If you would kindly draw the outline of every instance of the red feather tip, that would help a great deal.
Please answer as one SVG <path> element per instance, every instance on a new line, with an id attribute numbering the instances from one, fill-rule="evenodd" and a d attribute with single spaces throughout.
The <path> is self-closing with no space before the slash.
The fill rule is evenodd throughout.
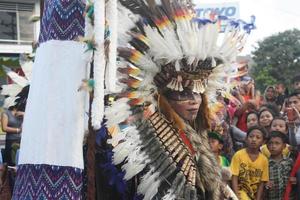
<path id="1" fill-rule="evenodd" d="M 128 87 L 134 88 L 134 89 L 139 87 L 141 82 L 141 81 L 138 80 L 133 78 L 128 78 L 130 79 L 121 79 L 120 82 L 128 85 Z"/>
<path id="2" fill-rule="evenodd" d="M 142 105 L 144 102 L 145 101 L 141 98 L 137 98 L 130 100 L 129 103 L 130 106 Z"/>

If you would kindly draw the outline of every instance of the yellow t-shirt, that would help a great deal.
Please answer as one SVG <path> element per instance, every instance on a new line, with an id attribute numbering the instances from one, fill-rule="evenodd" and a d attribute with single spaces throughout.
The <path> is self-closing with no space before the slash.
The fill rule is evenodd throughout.
<path id="1" fill-rule="evenodd" d="M 246 149 L 242 149 L 235 153 L 232 159 L 231 164 L 231 169 L 232 175 L 234 175 L 238 177 L 238 185 L 239 189 L 242 193 L 246 193 L 249 198 L 254 200 L 260 183 L 269 181 L 269 172 L 268 161 L 266 157 L 261 153 L 260 152 L 258 158 L 254 161 L 251 160 L 247 152 L 246 153 Z"/>
<path id="2" fill-rule="evenodd" d="M 269 150 L 268 149 L 266 144 L 264 144 L 261 148 L 261 153 L 265 155 L 268 159 L 270 156 L 271 155 Z M 286 148 L 283 149 L 282 154 L 284 157 L 288 157 L 290 152 L 289 147 L 289 145 L 286 145 Z"/>

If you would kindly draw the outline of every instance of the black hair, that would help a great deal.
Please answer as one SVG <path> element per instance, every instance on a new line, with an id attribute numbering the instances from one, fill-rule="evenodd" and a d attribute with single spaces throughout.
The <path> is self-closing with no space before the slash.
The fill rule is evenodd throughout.
<path id="1" fill-rule="evenodd" d="M 295 82 L 300 82 L 300 74 L 298 74 L 292 78 L 292 84 L 297 83 Z"/>
<path id="2" fill-rule="evenodd" d="M 208 138 L 211 138 L 219 141 L 220 144 L 224 144 L 224 142 L 223 138 L 221 134 L 215 131 L 210 131 L 212 132 L 208 132 Z"/>
<path id="3" fill-rule="evenodd" d="M 267 132 L 265 128 L 261 126 L 253 126 L 249 128 L 247 132 L 247 138 L 251 132 L 255 130 L 259 130 L 262 134 L 264 140 L 265 139 L 267 135 Z"/>
<path id="4" fill-rule="evenodd" d="M 224 101 L 226 105 L 229 105 L 230 101 L 228 98 L 224 97 Z"/>
<path id="5" fill-rule="evenodd" d="M 260 110 L 258 114 L 258 118 L 260 118 L 261 114 L 266 111 L 270 112 L 272 114 L 273 118 L 276 116 L 272 110 L 267 108 L 263 108 L 265 109 Z"/>
<path id="6" fill-rule="evenodd" d="M 26 105 L 29 92 L 30 86 L 28 85 L 26 86 L 16 95 L 17 99 L 15 101 L 16 105 L 14 106 L 18 109 L 16 110 L 23 111 L 24 113 Z"/>
<path id="7" fill-rule="evenodd" d="M 7 107 L 9 108 L 7 109 L 11 111 L 18 108 L 14 105 L 14 106 Z"/>
<path id="8" fill-rule="evenodd" d="M 288 137 L 286 136 L 287 135 L 279 131 L 272 131 L 269 136 L 268 141 L 268 142 L 272 139 L 270 138 L 274 138 L 277 137 L 282 139 L 282 142 L 286 144 L 288 141 Z"/>
<path id="9" fill-rule="evenodd" d="M 280 114 L 280 112 L 278 106 L 274 103 L 266 103 L 262 105 L 261 106 L 262 110 L 263 110 L 267 109 L 272 111 L 273 116 L 279 116 Z M 264 108 L 262 107 L 266 107 Z"/>
<path id="10" fill-rule="evenodd" d="M 294 96 L 300 98 L 300 91 L 298 90 L 296 91 L 295 91 L 289 95 L 289 98 L 294 97 Z"/>

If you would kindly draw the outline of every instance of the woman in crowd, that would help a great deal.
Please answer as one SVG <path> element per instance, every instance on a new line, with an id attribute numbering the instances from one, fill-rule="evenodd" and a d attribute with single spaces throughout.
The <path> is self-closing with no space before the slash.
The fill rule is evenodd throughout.
<path id="1" fill-rule="evenodd" d="M 264 93 L 264 99 L 265 103 L 275 103 L 277 98 L 276 94 L 276 90 L 274 86 L 267 86 Z"/>
<path id="2" fill-rule="evenodd" d="M 9 109 L 2 113 L 1 117 L 1 121 L 2 129 L 6 134 L 5 147 L 4 160 L 7 164 L 11 166 L 15 165 L 15 161 L 13 155 L 12 147 L 14 143 L 19 144 L 20 144 L 23 117 L 24 113 L 22 111 L 18 111 L 17 107 L 12 105 Z"/>
<path id="3" fill-rule="evenodd" d="M 271 123 L 274 117 L 274 115 L 272 111 L 268 109 L 264 109 L 260 111 L 258 116 L 259 125 L 265 128 L 267 131 L 268 132 L 270 131 Z M 268 136 L 267 134 L 266 139 Z"/>

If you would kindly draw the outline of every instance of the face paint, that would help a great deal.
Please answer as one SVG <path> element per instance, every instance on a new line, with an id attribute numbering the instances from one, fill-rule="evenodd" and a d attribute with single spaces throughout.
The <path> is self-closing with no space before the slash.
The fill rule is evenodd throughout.
<path id="1" fill-rule="evenodd" d="M 173 92 L 173 91 L 168 93 L 167 96 L 168 99 L 170 104 L 176 113 L 185 120 L 190 121 L 195 120 L 197 116 L 200 106 L 202 102 L 202 98 L 200 94 L 193 93 L 191 90 L 185 90 L 182 92 Z"/>
<path id="2" fill-rule="evenodd" d="M 184 89 L 184 90 L 180 92 L 178 91 L 169 91 L 165 93 L 165 95 L 167 98 L 167 99 L 175 101 L 180 101 L 195 100 L 200 98 L 201 100 L 201 94 L 195 93 L 191 90 L 189 89 Z"/>

